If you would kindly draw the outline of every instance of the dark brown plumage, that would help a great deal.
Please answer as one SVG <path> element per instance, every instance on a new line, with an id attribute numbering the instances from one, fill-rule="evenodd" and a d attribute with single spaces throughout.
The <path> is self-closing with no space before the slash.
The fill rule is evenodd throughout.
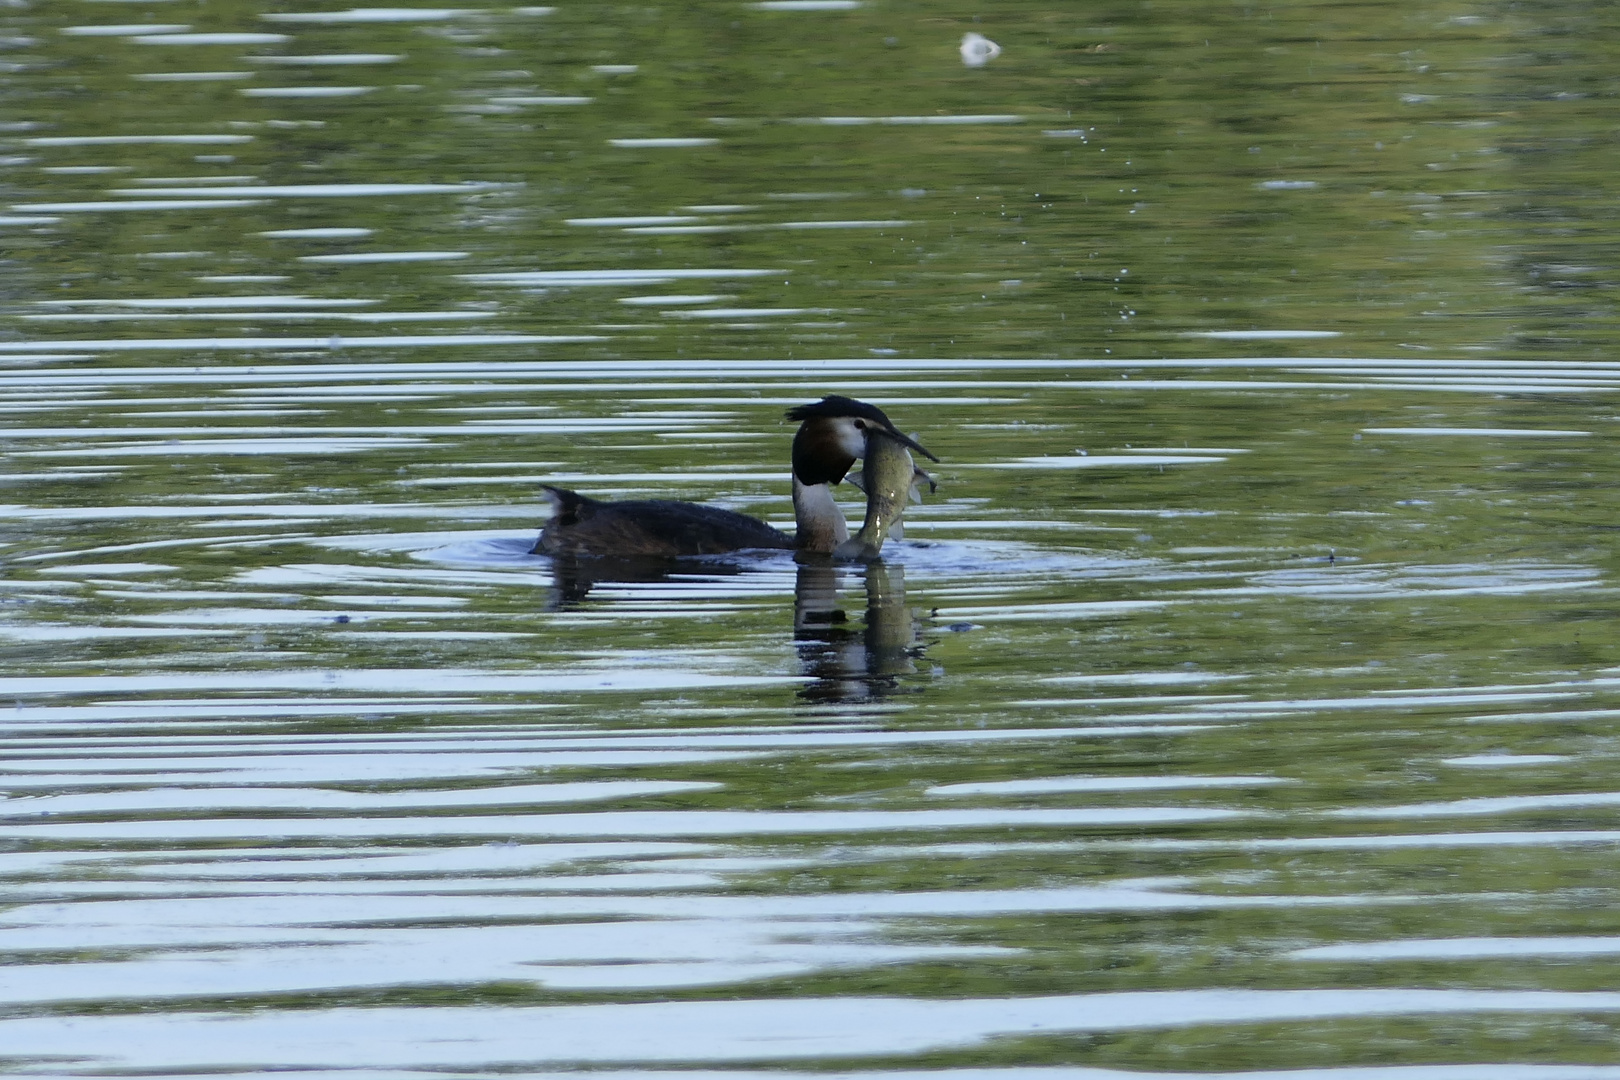
<path id="1" fill-rule="evenodd" d="M 756 519 L 727 510 L 676 500 L 633 500 L 610 502 L 595 500 L 567 489 L 542 485 L 554 503 L 554 516 L 536 543 L 534 554 L 592 556 L 607 553 L 622 557 L 673 557 L 715 554 L 748 548 L 793 549 L 794 538 Z"/>

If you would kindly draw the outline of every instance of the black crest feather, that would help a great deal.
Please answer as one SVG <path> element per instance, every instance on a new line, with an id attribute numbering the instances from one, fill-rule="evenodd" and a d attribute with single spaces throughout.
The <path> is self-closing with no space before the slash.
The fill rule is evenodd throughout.
<path id="1" fill-rule="evenodd" d="M 794 407 L 785 413 L 786 420 L 801 421 L 813 418 L 860 418 L 877 422 L 890 429 L 895 427 L 882 410 L 870 404 L 840 395 L 830 394 L 815 402 Z"/>

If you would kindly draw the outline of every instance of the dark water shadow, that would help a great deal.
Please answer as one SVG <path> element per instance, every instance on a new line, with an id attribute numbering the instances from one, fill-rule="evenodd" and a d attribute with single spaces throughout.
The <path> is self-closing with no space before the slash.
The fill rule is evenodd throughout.
<path id="1" fill-rule="evenodd" d="M 716 559 L 620 558 L 591 558 L 557 556 L 549 558 L 554 581 L 546 610 L 565 611 L 578 607 L 598 584 L 649 584 L 668 580 L 678 574 L 699 573 L 706 577 L 736 577 L 751 568 L 742 563 Z"/>

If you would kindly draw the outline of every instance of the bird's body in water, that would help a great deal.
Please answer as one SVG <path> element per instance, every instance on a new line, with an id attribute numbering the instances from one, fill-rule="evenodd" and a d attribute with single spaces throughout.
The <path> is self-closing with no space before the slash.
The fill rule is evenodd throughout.
<path id="1" fill-rule="evenodd" d="M 842 546 L 850 539 L 847 525 L 830 489 L 844 479 L 857 458 L 869 458 L 875 450 L 887 473 L 896 471 L 892 449 L 896 447 L 908 467 L 908 486 L 912 467 L 908 447 L 936 460 L 933 455 L 897 430 L 881 409 L 846 397 L 830 394 L 819 401 L 789 410 L 786 418 L 801 422 L 792 446 L 792 485 L 797 531 L 791 536 L 754 518 L 723 509 L 674 500 L 600 501 L 563 488 L 545 486 L 554 511 L 533 551 L 538 554 L 591 558 L 667 558 L 715 554 L 748 549 L 788 549 L 847 558 L 875 558 L 889 530 L 888 523 L 874 523 L 874 499 L 869 486 L 867 522 L 859 550 Z M 888 498 L 877 513 L 899 516 Z M 904 488 L 897 509 L 904 509 Z"/>

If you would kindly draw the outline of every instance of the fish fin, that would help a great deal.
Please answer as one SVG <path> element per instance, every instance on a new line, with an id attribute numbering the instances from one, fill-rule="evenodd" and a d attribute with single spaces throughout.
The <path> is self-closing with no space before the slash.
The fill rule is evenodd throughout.
<path id="1" fill-rule="evenodd" d="M 904 533 L 903 522 L 896 520 L 890 527 L 888 531 L 888 538 L 894 540 L 899 541 L 904 539 Z"/>
<path id="2" fill-rule="evenodd" d="M 908 490 L 907 498 L 910 503 L 921 504 L 923 500 L 920 488 L 921 483 L 927 483 L 930 495 L 936 493 L 938 485 L 930 475 L 920 468 L 915 468 L 911 484 Z"/>
<path id="3" fill-rule="evenodd" d="M 856 488 L 864 493 L 866 490 L 866 485 L 864 473 L 864 469 L 849 472 L 844 479 Z"/>

